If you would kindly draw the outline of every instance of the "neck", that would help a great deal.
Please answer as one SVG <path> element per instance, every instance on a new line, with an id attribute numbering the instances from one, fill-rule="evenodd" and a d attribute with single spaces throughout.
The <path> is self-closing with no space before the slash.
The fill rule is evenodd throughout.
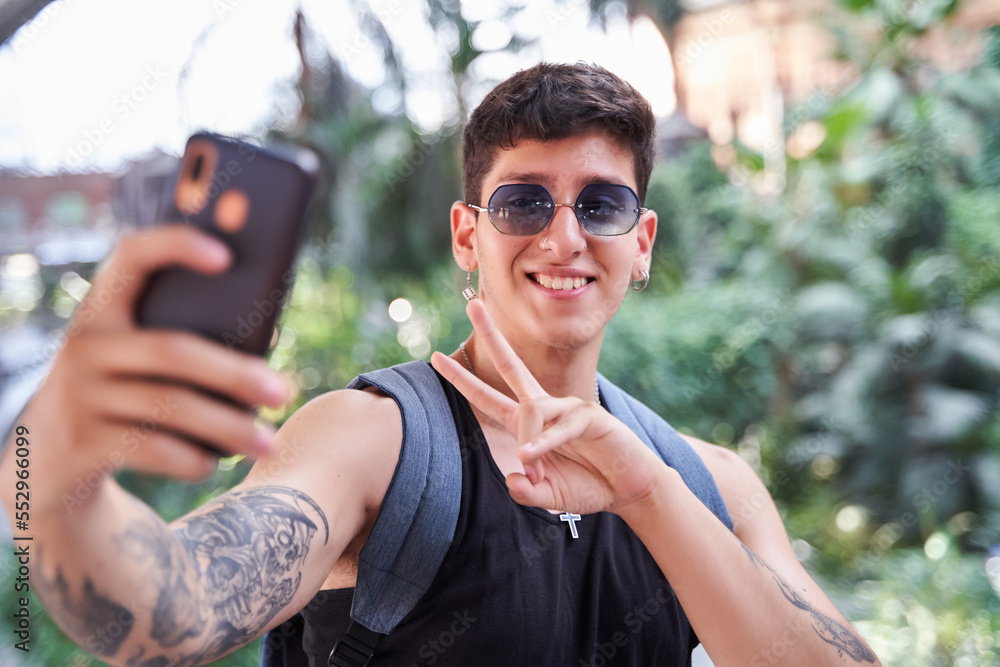
<path id="1" fill-rule="evenodd" d="M 595 401 L 595 380 L 601 340 L 599 336 L 580 348 L 566 349 L 547 346 L 531 346 L 511 343 L 512 348 L 545 391 L 553 397 L 575 396 L 585 401 Z M 487 353 L 477 345 L 476 336 L 474 332 L 466 344 L 466 351 L 475 373 L 482 381 L 513 399 L 515 395 L 497 371 Z M 453 357 L 465 366 L 465 359 L 459 350 Z"/>

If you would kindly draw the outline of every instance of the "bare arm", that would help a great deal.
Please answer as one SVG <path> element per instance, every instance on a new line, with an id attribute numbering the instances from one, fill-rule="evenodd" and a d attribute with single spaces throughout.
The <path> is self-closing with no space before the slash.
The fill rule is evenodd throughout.
<path id="1" fill-rule="evenodd" d="M 329 543 L 329 528 L 324 513 L 308 495 L 288 487 L 265 487 L 229 492 L 169 527 L 144 504 L 109 485 L 107 500 L 87 509 L 101 512 L 101 521 L 88 521 L 85 516 L 68 535 L 40 542 L 38 574 L 32 583 L 54 619 L 77 644 L 116 665 L 194 665 L 213 660 L 247 643 L 278 621 L 302 587 L 304 577 Z M 108 527 L 100 534 L 79 534 L 82 526 L 96 527 L 99 523 Z"/>
<path id="2" fill-rule="evenodd" d="M 116 665 L 197 665 L 217 659 L 287 619 L 311 599 L 349 543 L 373 520 L 391 477 L 402 433 L 399 412 L 392 400 L 357 391 L 341 391 L 318 398 L 295 414 L 278 434 L 278 450 L 259 459 L 246 482 L 169 525 L 110 479 L 81 507 L 42 518 L 34 535 L 38 558 L 31 584 L 55 620 L 79 646 Z M 373 429 L 356 418 L 360 413 L 376 419 L 384 428 Z"/>
<path id="3" fill-rule="evenodd" d="M 757 566 L 769 574 L 774 586 L 780 591 L 788 604 L 802 611 L 796 623 L 786 628 L 771 646 L 762 650 L 757 665 L 778 664 L 789 647 L 813 633 L 835 649 L 846 664 L 878 662 L 873 652 L 852 630 L 850 624 L 812 579 L 795 556 L 786 530 L 772 498 L 761 480 L 747 463 L 732 451 L 694 438 L 684 436 L 706 464 L 716 480 L 733 520 L 735 534 L 742 544 L 745 552 Z"/>
<path id="4" fill-rule="evenodd" d="M 246 404 L 277 404 L 273 373 L 262 363 L 186 333 L 138 330 L 131 321 L 132 304 L 146 275 L 159 266 L 179 262 L 203 269 L 222 266 L 200 253 L 193 229 L 158 229 L 125 241 L 95 283 L 88 298 L 99 304 L 112 275 L 127 278 L 99 308 L 88 311 L 85 300 L 48 378 L 19 421 L 32 431 L 30 543 L 34 554 L 30 583 L 52 616 L 74 641 L 112 664 L 152 666 L 200 664 L 220 657 L 289 617 L 315 593 L 342 552 L 376 512 L 390 480 L 401 437 L 400 415 L 392 400 L 359 391 L 334 392 L 313 401 L 291 417 L 276 437 L 259 433 L 252 414 L 235 409 L 218 394 Z M 203 441 L 225 451 L 260 455 L 246 482 L 169 525 L 115 483 L 109 472 L 122 466 L 193 480 L 214 469 L 214 458 L 197 445 Z M 15 482 L 14 446 L 9 446 L 0 462 L 0 496 L 11 509 Z M 379 425 L 373 430 L 361 416 Z"/>
<path id="5" fill-rule="evenodd" d="M 856 634 L 795 559 L 771 498 L 750 468 L 735 456 L 703 443 L 698 448 L 717 477 L 728 507 L 740 508 L 746 500 L 762 510 L 744 517 L 738 513 L 734 536 L 686 486 L 677 471 L 667 466 L 624 425 L 596 404 L 573 397 L 554 398 L 545 392 L 493 325 L 483 305 L 473 300 L 467 308 L 481 345 L 485 345 L 494 365 L 517 396 L 516 402 L 482 382 L 454 360 L 435 353 L 431 363 L 475 405 L 517 437 L 524 473 L 511 473 L 506 480 L 512 498 L 521 504 L 585 513 L 612 511 L 625 520 L 645 545 L 669 581 L 695 631 L 717 666 L 880 664 L 874 653 Z"/>
<path id="6" fill-rule="evenodd" d="M 705 648 L 717 665 L 750 665 L 756 667 L 771 665 L 880 665 L 876 656 L 796 560 L 772 498 L 749 466 L 731 452 L 700 442 L 695 446 L 716 478 L 734 520 L 734 533 L 730 533 L 685 486 L 676 472 L 660 465 L 649 494 L 618 512 L 643 541 L 667 577 Z"/>

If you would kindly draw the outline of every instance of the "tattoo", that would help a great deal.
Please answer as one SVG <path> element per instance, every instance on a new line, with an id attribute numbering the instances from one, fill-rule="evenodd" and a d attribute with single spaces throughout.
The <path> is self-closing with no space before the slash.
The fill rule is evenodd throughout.
<path id="1" fill-rule="evenodd" d="M 836 648 L 841 658 L 845 654 L 856 662 L 874 663 L 877 659 L 875 655 L 867 645 L 848 629 L 838 622 L 822 613 L 809 604 L 801 594 L 795 591 L 769 566 L 741 541 L 744 551 L 752 560 L 769 571 L 785 598 L 796 607 L 809 613 L 813 619 L 812 628 L 822 640 Z"/>
<path id="2" fill-rule="evenodd" d="M 302 567 L 312 538 L 317 528 L 301 508 L 306 504 L 323 520 L 325 533 L 324 544 L 329 539 L 329 532 L 325 517 L 319 507 L 307 495 L 288 487 L 269 487 L 233 494 L 176 530 L 210 595 L 216 618 L 228 641 L 247 642 L 290 602 L 300 583 Z"/>
<path id="3" fill-rule="evenodd" d="M 162 523 L 151 516 L 149 522 L 134 522 L 116 542 L 124 557 L 150 573 L 158 593 L 153 611 L 151 634 L 164 647 L 173 647 L 187 639 L 196 637 L 205 630 L 207 621 L 200 612 L 197 595 L 187 585 L 190 570 L 184 548 L 169 530 L 164 530 Z M 188 621 L 182 626 L 181 619 Z"/>
<path id="4" fill-rule="evenodd" d="M 137 647 L 126 663 L 132 667 L 190 666 L 210 661 L 252 640 L 289 603 L 298 590 L 302 576 L 301 570 L 318 526 L 311 516 L 323 522 L 324 544 L 329 540 L 329 527 L 324 513 L 308 495 L 288 487 L 270 486 L 229 493 L 205 505 L 199 512 L 168 527 L 146 506 L 136 501 L 143 515 L 130 522 L 123 534 L 115 540 L 129 566 L 143 573 L 145 585 L 150 586 L 155 596 L 149 641 Z M 60 614 L 65 611 L 64 626 L 78 642 L 109 618 L 117 618 L 123 607 L 97 594 L 90 578 L 84 580 L 82 600 L 74 602 L 60 569 L 53 586 Z M 124 634 L 106 655 L 113 655 L 122 645 Z M 185 642 L 185 651 L 175 649 Z"/>
<path id="5" fill-rule="evenodd" d="M 75 600 L 70 594 L 69 586 L 61 570 L 57 568 L 54 578 L 47 577 L 42 566 L 35 571 L 36 577 L 32 583 L 42 598 L 53 601 L 49 611 L 54 620 L 79 642 L 82 648 L 105 658 L 114 656 L 131 631 L 135 618 L 132 610 L 116 603 L 96 592 L 92 579 L 84 578 L 80 601 Z M 39 562 L 43 562 L 44 550 L 39 548 Z"/>

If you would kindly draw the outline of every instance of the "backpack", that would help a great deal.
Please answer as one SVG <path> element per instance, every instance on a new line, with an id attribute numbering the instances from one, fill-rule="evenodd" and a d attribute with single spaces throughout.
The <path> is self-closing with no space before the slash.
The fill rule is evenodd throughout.
<path id="1" fill-rule="evenodd" d="M 358 572 L 348 628 L 332 649 L 328 664 L 337 667 L 366 667 L 373 656 L 379 639 L 393 630 L 427 590 L 452 542 L 461 502 L 462 468 L 456 426 L 439 376 L 427 362 L 414 361 L 360 375 L 347 386 L 356 389 L 375 387 L 394 399 L 400 407 L 403 421 L 403 442 L 397 467 L 369 537 L 359 555 Z M 666 421 L 598 373 L 597 378 L 602 401 L 607 409 L 633 431 L 671 467 L 678 471 L 688 488 L 732 531 L 733 524 L 712 476 L 694 450 Z M 261 667 L 288 667 L 285 655 L 305 656 L 301 649 L 301 617 L 297 615 L 266 634 L 261 646 Z"/>

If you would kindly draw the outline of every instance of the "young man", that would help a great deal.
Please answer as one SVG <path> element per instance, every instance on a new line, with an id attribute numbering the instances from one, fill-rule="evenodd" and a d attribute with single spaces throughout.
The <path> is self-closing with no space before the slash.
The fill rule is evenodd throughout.
<path id="1" fill-rule="evenodd" d="M 797 562 L 772 500 L 752 470 L 733 453 L 694 439 L 672 445 L 678 457 L 691 456 L 699 485 L 731 508 L 754 507 L 756 512 L 734 514 L 732 531 L 681 478 L 606 409 L 595 379 L 603 330 L 629 289 L 647 281 L 657 214 L 641 207 L 652 164 L 653 118 L 648 105 L 629 85 L 599 67 L 541 64 L 500 84 L 475 111 L 465 131 L 465 199 L 450 210 L 454 256 L 462 270 L 479 272 L 478 295 L 468 306 L 474 333 L 451 357 L 434 354 L 462 447 L 462 499 L 454 540 L 431 587 L 397 629 L 381 642 L 371 665 L 685 665 L 697 639 L 717 664 L 880 664 Z M 186 333 L 139 330 L 131 309 L 146 277 L 160 267 L 178 263 L 209 274 L 226 269 L 226 249 L 184 226 L 169 226 L 124 238 L 93 284 L 77 334 L 70 338 L 20 423 L 30 429 L 33 547 L 32 585 L 62 628 L 79 644 L 115 665 L 191 665 L 212 661 L 302 611 L 309 664 L 323 664 L 346 622 L 359 553 L 376 519 L 399 458 L 404 433 L 398 403 L 376 390 L 330 392 L 304 406 L 274 435 L 255 428 L 251 418 L 192 386 L 251 404 L 281 404 L 287 387 L 263 364 Z M 98 476 L 83 502 L 68 512 L 61 499 L 92 472 L 122 465 L 186 479 L 204 476 L 214 463 L 193 440 L 260 457 L 244 483 L 169 525 L 107 477 Z M 0 486 L 6 506 L 13 509 L 16 466 L 10 444 L 0 464 Z"/>

